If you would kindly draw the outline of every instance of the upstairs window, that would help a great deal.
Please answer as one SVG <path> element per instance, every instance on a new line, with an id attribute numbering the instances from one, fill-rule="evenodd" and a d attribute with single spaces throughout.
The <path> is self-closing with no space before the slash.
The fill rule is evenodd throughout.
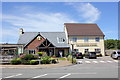
<path id="1" fill-rule="evenodd" d="M 58 39 L 58 43 L 64 43 L 65 41 L 65 39 L 63 38 L 56 38 Z"/>
<path id="2" fill-rule="evenodd" d="M 72 38 L 73 42 L 77 42 L 77 38 Z"/>
<path id="3" fill-rule="evenodd" d="M 84 39 L 84 42 L 88 42 L 89 40 L 88 36 L 87 38 L 86 36 Z"/>
<path id="4" fill-rule="evenodd" d="M 100 40 L 99 36 L 98 38 L 97 36 L 95 39 L 96 42 L 99 42 Z"/>

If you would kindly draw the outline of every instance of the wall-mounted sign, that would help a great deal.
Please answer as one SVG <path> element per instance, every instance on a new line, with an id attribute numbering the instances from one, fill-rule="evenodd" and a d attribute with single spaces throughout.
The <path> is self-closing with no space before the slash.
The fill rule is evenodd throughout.
<path id="1" fill-rule="evenodd" d="M 76 44 L 77 47 L 88 47 L 97 46 L 97 44 L 95 43 L 83 43 L 81 44 Z"/>

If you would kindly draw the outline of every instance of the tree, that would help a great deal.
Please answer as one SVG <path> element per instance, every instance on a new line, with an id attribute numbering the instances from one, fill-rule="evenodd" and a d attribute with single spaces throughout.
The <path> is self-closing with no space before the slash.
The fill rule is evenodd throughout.
<path id="1" fill-rule="evenodd" d="M 120 40 L 118 40 L 117 43 L 117 49 L 120 49 Z"/>
<path id="2" fill-rule="evenodd" d="M 108 49 L 114 49 L 118 48 L 117 45 L 118 44 L 117 41 L 119 40 L 107 39 L 109 40 L 105 40 L 105 48 Z"/>

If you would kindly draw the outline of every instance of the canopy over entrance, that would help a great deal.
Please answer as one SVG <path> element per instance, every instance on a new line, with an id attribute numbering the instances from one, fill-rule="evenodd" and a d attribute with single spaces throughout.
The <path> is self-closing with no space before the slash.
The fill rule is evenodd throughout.
<path id="1" fill-rule="evenodd" d="M 46 39 L 45 41 L 44 41 L 37 47 L 40 53 L 42 50 L 42 52 L 46 52 L 48 56 L 52 56 L 55 55 L 55 47 L 50 41 Z"/>

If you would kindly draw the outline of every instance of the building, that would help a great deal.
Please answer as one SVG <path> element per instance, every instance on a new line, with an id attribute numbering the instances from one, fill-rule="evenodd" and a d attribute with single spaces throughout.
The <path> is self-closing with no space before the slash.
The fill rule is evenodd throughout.
<path id="1" fill-rule="evenodd" d="M 49 55 L 47 56 L 52 56 L 54 55 L 58 57 L 62 56 L 62 57 L 66 56 L 66 54 L 70 53 L 72 51 L 71 46 L 71 44 L 74 44 L 74 51 L 82 52 L 83 54 L 87 52 L 97 52 L 95 53 L 104 55 L 104 36 L 105 36 L 98 26 L 96 25 L 98 24 L 89 24 L 71 23 L 65 23 L 64 26 L 64 32 L 24 32 L 24 31 L 21 27 L 19 31 L 19 36 L 18 43 L 13 45 L 14 44 L 9 45 L 11 44 L 2 45 L 1 50 L 2 52 L 6 53 L 12 51 L 10 52 L 21 54 L 21 53 L 30 54 L 34 54 L 38 52 L 45 52 Z"/>
<path id="2" fill-rule="evenodd" d="M 10 44 L 6 43 L 8 44 L 0 44 L 0 55 L 17 55 L 18 53 L 18 47 L 20 51 L 21 49 L 22 51 L 23 45 L 21 44 Z"/>
<path id="3" fill-rule="evenodd" d="M 85 53 L 89 51 L 90 52 L 96 52 L 98 54 L 102 53 L 100 54 L 104 55 L 104 36 L 105 36 L 98 26 L 97 24 L 87 24 L 71 23 L 65 23 L 64 25 L 64 29 L 67 39 L 67 43 L 70 44 L 74 44 L 74 50 L 80 52 Z"/>
<path id="4" fill-rule="evenodd" d="M 34 53 L 40 52 L 42 51 L 47 53 L 49 57 L 50 56 L 56 55 L 58 57 L 62 55 L 63 57 L 67 54 L 69 53 L 69 44 L 67 44 L 67 39 L 64 32 L 24 32 L 22 28 L 20 30 L 20 34 L 18 42 L 18 44 L 23 44 L 24 46 L 23 50 L 22 51 L 20 47 L 18 50 L 18 52 L 21 53 L 36 54 Z"/>

